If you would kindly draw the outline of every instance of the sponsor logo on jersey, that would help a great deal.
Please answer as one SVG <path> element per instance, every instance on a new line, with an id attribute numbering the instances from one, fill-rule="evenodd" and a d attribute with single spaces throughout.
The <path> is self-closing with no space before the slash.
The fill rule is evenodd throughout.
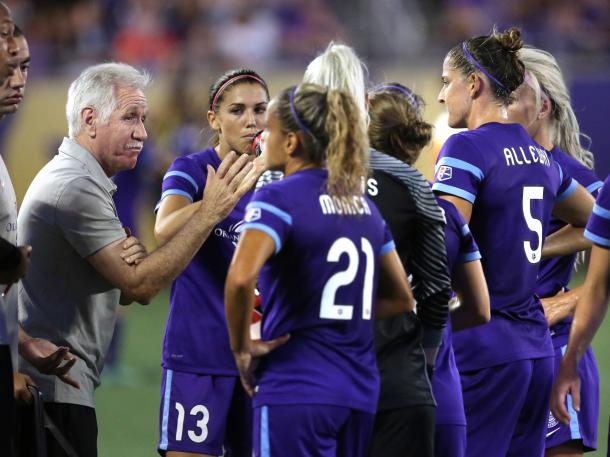
<path id="1" fill-rule="evenodd" d="M 226 230 L 220 227 L 216 227 L 214 230 L 214 234 L 219 237 L 230 240 L 236 246 L 244 226 L 245 221 L 240 221 L 234 224 L 233 224 Z"/>
<path id="2" fill-rule="evenodd" d="M 246 211 L 245 218 L 244 217 L 245 222 L 253 222 L 260 219 L 261 217 L 261 209 L 259 208 L 251 208 Z"/>
<path id="3" fill-rule="evenodd" d="M 437 175 L 437 180 L 442 181 L 447 180 L 452 178 L 452 167 L 444 165 L 440 165 Z"/>

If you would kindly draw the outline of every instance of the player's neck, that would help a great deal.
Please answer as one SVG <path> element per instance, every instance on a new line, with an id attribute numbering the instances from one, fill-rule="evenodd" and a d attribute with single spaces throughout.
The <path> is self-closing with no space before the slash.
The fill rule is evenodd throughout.
<path id="1" fill-rule="evenodd" d="M 284 173 L 285 176 L 288 176 L 299 171 L 310 169 L 320 168 L 320 166 L 314 163 L 310 162 L 305 162 L 297 158 L 292 158 L 294 159 L 288 161 L 285 166 Z"/>
<path id="2" fill-rule="evenodd" d="M 550 128 L 547 124 L 543 124 L 539 130 L 533 138 L 534 140 L 546 150 L 549 151 L 553 149 L 554 145 L 552 141 L 550 133 Z"/>
<path id="3" fill-rule="evenodd" d="M 488 97 L 482 97 L 475 100 L 472 107 L 465 126 L 470 130 L 474 130 L 484 124 L 492 122 L 503 123 L 511 123 L 513 122 L 509 119 L 507 107 L 503 105 L 499 105 L 497 101 Z"/>

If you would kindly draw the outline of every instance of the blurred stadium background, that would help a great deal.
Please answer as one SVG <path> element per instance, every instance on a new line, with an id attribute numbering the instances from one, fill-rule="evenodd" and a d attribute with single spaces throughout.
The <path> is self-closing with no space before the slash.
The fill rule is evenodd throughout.
<path id="1" fill-rule="evenodd" d="M 510 25 L 522 25 L 526 42 L 555 53 L 570 84 L 575 108 L 584 132 L 592 138 L 591 148 L 596 155 L 598 175 L 603 179 L 610 171 L 610 142 L 605 115 L 610 97 L 610 0 L 320 0 L 78 0 L 7 0 L 17 24 L 23 28 L 30 45 L 32 64 L 24 101 L 18 113 L 0 122 L 0 149 L 11 172 L 19 202 L 35 174 L 54 154 L 66 131 L 64 108 L 68 84 L 86 65 L 114 59 L 149 69 L 155 80 L 150 92 L 149 140 L 135 170 L 117 177 L 123 217 L 151 249 L 155 246 L 152 236 L 153 207 L 159 194 L 161 177 L 175 156 L 195 151 L 209 140 L 204 124 L 208 87 L 221 72 L 233 67 L 251 67 L 267 78 L 272 94 L 299 81 L 306 64 L 333 39 L 352 45 L 368 64 L 371 83 L 394 80 L 407 85 L 423 96 L 427 103 L 426 116 L 438 126 L 435 142 L 417 165 L 430 177 L 435 154 L 448 132 L 443 128 L 442 107 L 436 103 L 442 60 L 447 50 L 465 37 L 487 33 L 494 24 L 501 28 Z M 100 456 L 155 456 L 160 378 L 160 351 L 168 305 L 167 294 L 163 294 L 147 307 L 133 306 L 127 309 L 123 347 L 122 369 L 99 389 L 97 399 L 100 428 L 99 444 Z M 610 362 L 607 349 L 610 343 L 610 323 L 603 326 L 595 342 L 601 375 L 601 398 L 599 451 L 588 455 L 605 457 L 608 430 Z"/>

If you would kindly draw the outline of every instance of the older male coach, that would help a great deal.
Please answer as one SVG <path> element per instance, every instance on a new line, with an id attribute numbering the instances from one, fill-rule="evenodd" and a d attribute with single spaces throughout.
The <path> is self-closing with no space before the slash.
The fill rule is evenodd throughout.
<path id="1" fill-rule="evenodd" d="M 51 376 L 42 375 L 22 359 L 20 367 L 34 379 L 46 399 L 45 409 L 80 457 L 97 456 L 97 424 L 94 407 L 94 391 L 100 382 L 100 373 L 113 330 L 117 305 L 135 301 L 146 303 L 162 288 L 169 284 L 187 265 L 214 227 L 254 183 L 253 167 L 246 158 L 230 154 L 215 173 L 209 173 L 202 206 L 172 239 L 148 256 L 135 238 L 127 236 L 117 217 L 112 195 L 117 190 L 110 177 L 120 171 L 134 168 L 147 135 L 144 123 L 149 109 L 144 91 L 149 82 L 148 76 L 125 64 L 109 63 L 89 67 L 70 85 L 66 107 L 69 135 L 59 147 L 59 152 L 36 176 L 25 196 L 18 219 L 19 242 L 31 245 L 36 254 L 32 257 L 29 271 L 19 290 L 19 318 L 28 335 L 47 339 L 58 345 L 67 346 L 78 359 L 70 374 L 80 385 L 80 390 Z M 49 456 L 64 455 L 52 440 L 48 440 Z"/>

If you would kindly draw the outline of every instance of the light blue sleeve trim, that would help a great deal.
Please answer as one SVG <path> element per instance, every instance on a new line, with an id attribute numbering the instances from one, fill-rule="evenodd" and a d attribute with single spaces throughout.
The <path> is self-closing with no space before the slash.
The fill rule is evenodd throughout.
<path id="1" fill-rule="evenodd" d="M 182 177 L 188 181 L 192 184 L 194 188 L 196 194 L 198 191 L 198 186 L 194 178 L 192 177 L 188 174 L 184 172 L 180 171 L 170 171 L 165 174 L 163 181 L 167 178 L 174 176 Z"/>
<path id="2" fill-rule="evenodd" d="M 557 202 L 559 202 L 567 198 L 575 192 L 577 188 L 578 184 L 574 179 L 571 179 L 571 182 L 568 188 L 562 193 L 558 195 L 557 196 L 555 200 Z"/>
<path id="3" fill-rule="evenodd" d="M 596 203 L 595 202 L 592 212 L 598 216 L 610 220 L 610 211 L 600 206 Z"/>
<path id="4" fill-rule="evenodd" d="M 248 223 L 243 225 L 243 233 L 247 230 L 252 229 L 258 230 L 264 232 L 272 238 L 274 242 L 276 247 L 275 252 L 276 254 L 280 251 L 282 246 L 281 243 L 280 238 L 277 232 L 272 228 L 268 226 L 261 223 Z"/>
<path id="5" fill-rule="evenodd" d="M 464 254 L 459 256 L 458 261 L 458 262 L 463 263 L 471 262 L 476 260 L 480 260 L 482 257 L 479 251 L 476 251 L 467 253 Z"/>
<path id="6" fill-rule="evenodd" d="M 260 437 L 261 457 L 270 457 L 270 448 L 268 411 L 268 406 L 264 405 L 261 409 L 260 432 Z"/>
<path id="7" fill-rule="evenodd" d="M 177 195 L 182 196 L 186 198 L 192 203 L 193 199 L 192 195 L 185 191 L 178 189 L 169 189 L 165 191 L 162 194 L 160 199 L 156 205 L 154 210 L 155 214 L 158 210 L 164 198 L 171 195 Z"/>
<path id="8" fill-rule="evenodd" d="M 467 171 L 472 174 L 480 181 L 484 178 L 484 174 L 481 169 L 465 161 L 458 159 L 450 157 L 444 157 L 439 160 L 435 166 L 435 173 L 440 166 L 444 165 L 449 166 Z"/>
<path id="9" fill-rule="evenodd" d="M 434 183 L 432 187 L 433 191 L 438 191 L 457 196 L 466 200 L 473 204 L 475 203 L 476 197 L 475 195 L 471 193 L 457 187 L 441 183 Z"/>
<path id="10" fill-rule="evenodd" d="M 289 225 L 292 225 L 292 217 L 286 212 L 270 204 L 263 202 L 258 201 L 254 201 L 249 203 L 246 208 L 246 210 L 253 208 L 259 208 L 270 212 L 275 215 L 281 219 Z"/>
<path id="11" fill-rule="evenodd" d="M 188 199 L 192 202 L 193 200 L 193 196 L 189 193 L 185 191 L 178 189 L 168 189 L 162 193 L 160 200 L 161 201 L 168 196 L 173 195 L 177 195 L 185 197 Z"/>
<path id="12" fill-rule="evenodd" d="M 392 239 L 391 241 L 389 241 L 381 247 L 379 254 L 379 256 L 382 256 L 395 249 L 396 248 L 395 243 Z"/>
<path id="13" fill-rule="evenodd" d="M 586 187 L 586 190 L 591 194 L 598 190 L 599 188 L 603 187 L 603 183 L 602 181 L 599 181 L 595 182 Z"/>
<path id="14" fill-rule="evenodd" d="M 461 232 L 463 236 L 466 236 L 470 234 L 471 232 L 469 228 L 468 224 L 464 224 L 461 228 Z"/>
<path id="15" fill-rule="evenodd" d="M 165 387 L 163 403 L 162 427 L 161 434 L 161 438 L 159 446 L 160 450 L 167 450 L 168 446 L 168 424 L 169 418 L 170 400 L 171 388 L 173 373 L 169 368 L 166 372 Z"/>
<path id="16" fill-rule="evenodd" d="M 558 168 L 560 177 L 560 182 L 563 182 L 563 170 L 561 166 L 558 162 L 555 162 Z"/>
<path id="17" fill-rule="evenodd" d="M 571 438 L 574 440 L 578 439 L 582 439 L 578 418 L 578 414 L 575 410 L 573 406 L 573 402 L 572 395 L 568 394 L 566 397 L 567 408 L 570 416 L 570 423 L 569 425 Z M 567 348 L 567 346 L 565 345 L 561 347 L 562 357 L 564 356 Z"/>
<path id="18" fill-rule="evenodd" d="M 594 234 L 588 230 L 586 229 L 585 228 L 584 234 L 585 238 L 587 238 L 592 241 L 596 244 L 609 248 L 610 248 L 610 239 L 605 238 Z"/>

